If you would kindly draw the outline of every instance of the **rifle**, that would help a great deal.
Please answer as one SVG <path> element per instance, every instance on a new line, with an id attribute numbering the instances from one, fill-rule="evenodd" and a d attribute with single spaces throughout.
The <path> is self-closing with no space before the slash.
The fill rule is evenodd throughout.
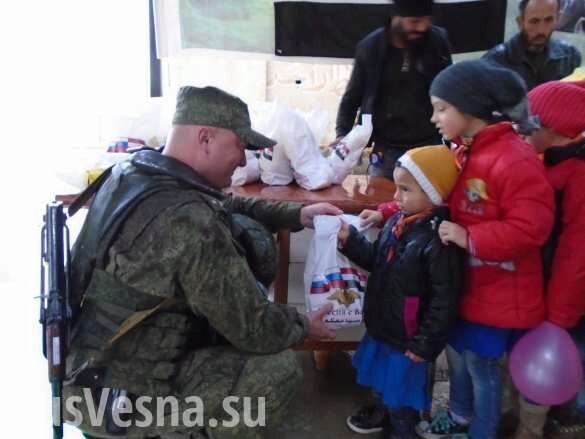
<path id="1" fill-rule="evenodd" d="M 69 299 L 69 264 L 70 260 L 69 241 L 69 230 L 66 224 L 66 216 L 61 202 L 52 202 L 47 205 L 45 214 L 43 218 L 44 223 L 41 234 L 41 271 L 40 322 L 42 326 L 42 339 L 43 353 L 48 362 L 49 380 L 51 384 L 52 396 L 53 439 L 63 439 L 63 412 L 62 393 L 63 381 L 65 377 L 65 361 L 69 348 L 72 314 Z"/>

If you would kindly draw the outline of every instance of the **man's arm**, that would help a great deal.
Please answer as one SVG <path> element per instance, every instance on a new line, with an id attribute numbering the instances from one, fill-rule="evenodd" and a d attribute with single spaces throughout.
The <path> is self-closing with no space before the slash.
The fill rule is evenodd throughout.
<path id="1" fill-rule="evenodd" d="M 250 217 L 261 223 L 273 232 L 282 229 L 290 229 L 293 231 L 298 231 L 305 227 L 313 228 L 313 217 L 317 215 L 340 215 L 344 212 L 329 203 L 317 203 L 305 206 L 300 203 L 290 202 L 280 202 L 265 200 L 258 198 L 252 198 L 236 196 L 228 196 L 224 203 L 224 207 L 229 211 L 233 213 L 239 213 Z"/>
<path id="2" fill-rule="evenodd" d="M 303 226 L 300 220 L 300 212 L 303 206 L 302 204 L 290 202 L 278 202 L 270 201 L 258 198 L 253 198 L 229 195 L 224 202 L 224 207 L 232 213 L 238 213 L 252 218 L 261 223 L 272 231 L 276 231 L 280 229 L 290 229 L 294 231 L 302 230 Z"/>
<path id="3" fill-rule="evenodd" d="M 336 120 L 336 133 L 337 137 L 344 137 L 353 128 L 358 110 L 360 108 L 365 88 L 365 70 L 363 57 L 357 49 L 353 69 L 344 94 L 342 97 L 339 107 Z"/>
<path id="4" fill-rule="evenodd" d="M 436 54 L 440 59 L 439 62 L 439 70 L 434 74 L 438 74 L 440 71 L 449 66 L 453 63 L 452 58 L 452 48 L 448 36 L 446 29 L 439 27 L 433 27 L 438 31 L 439 47 Z"/>
<path id="5" fill-rule="evenodd" d="M 505 67 L 509 67 L 509 63 L 508 63 L 505 55 L 506 53 L 505 44 L 499 44 L 494 47 L 487 52 L 482 56 L 482 59 L 488 61 L 498 64 Z"/>
<path id="6" fill-rule="evenodd" d="M 177 226 L 184 230 L 175 230 L 175 235 L 183 235 L 188 242 L 183 247 L 183 255 L 176 260 L 180 263 L 177 279 L 188 303 L 195 314 L 205 316 L 212 327 L 220 333 L 235 347 L 245 351 L 259 353 L 272 353 L 284 350 L 302 341 L 308 336 L 310 327 L 309 320 L 293 307 L 270 302 L 260 290 L 244 256 L 238 252 L 228 228 L 213 215 L 202 216 L 194 216 L 192 208 L 185 208 L 182 221 L 177 221 Z"/>

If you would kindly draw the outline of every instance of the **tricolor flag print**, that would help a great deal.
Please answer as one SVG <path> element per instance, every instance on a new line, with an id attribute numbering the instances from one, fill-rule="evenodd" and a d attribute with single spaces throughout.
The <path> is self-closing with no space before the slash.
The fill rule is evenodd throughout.
<path id="1" fill-rule="evenodd" d="M 324 273 L 323 275 L 315 276 L 311 284 L 310 294 L 320 294 L 327 293 L 333 290 L 354 290 L 361 293 L 365 293 L 367 282 L 367 274 L 364 272 L 353 267 L 343 267 L 339 268 L 335 267 L 335 268 Z"/>

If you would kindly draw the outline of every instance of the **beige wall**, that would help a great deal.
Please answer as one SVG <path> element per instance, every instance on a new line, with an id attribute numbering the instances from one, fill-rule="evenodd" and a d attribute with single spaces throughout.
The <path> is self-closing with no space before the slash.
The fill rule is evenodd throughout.
<path id="1" fill-rule="evenodd" d="M 339 102 L 351 73 L 352 61 L 332 64 L 322 63 L 263 60 L 258 58 L 238 58 L 231 56 L 222 58 L 214 54 L 214 56 L 189 56 L 167 60 L 167 75 L 165 96 L 174 96 L 181 85 L 212 85 L 220 87 L 241 97 L 248 102 L 259 101 L 279 101 L 305 112 L 314 109 L 326 110 L 330 119 L 329 133 L 325 141 L 333 140 L 334 120 Z"/>

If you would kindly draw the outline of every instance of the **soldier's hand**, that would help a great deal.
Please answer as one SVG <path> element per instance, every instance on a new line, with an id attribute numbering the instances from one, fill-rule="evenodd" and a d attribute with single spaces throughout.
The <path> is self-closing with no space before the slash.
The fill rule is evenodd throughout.
<path id="1" fill-rule="evenodd" d="M 300 214 L 300 222 L 306 227 L 310 228 L 314 228 L 313 220 L 316 215 L 341 215 L 343 211 L 329 203 L 317 203 L 311 205 L 305 206 L 301 209 Z"/>
<path id="2" fill-rule="evenodd" d="M 370 225 L 379 226 L 383 223 L 383 214 L 375 210 L 365 209 L 360 213 L 359 217 L 361 221 L 360 222 L 361 226 L 366 227 Z"/>
<path id="3" fill-rule="evenodd" d="M 309 324 L 310 322 L 308 338 L 317 340 L 324 339 L 335 339 L 335 332 L 329 328 L 327 326 L 323 321 L 324 316 L 333 309 L 333 304 L 330 303 L 325 305 L 317 310 L 309 313 Z"/>

